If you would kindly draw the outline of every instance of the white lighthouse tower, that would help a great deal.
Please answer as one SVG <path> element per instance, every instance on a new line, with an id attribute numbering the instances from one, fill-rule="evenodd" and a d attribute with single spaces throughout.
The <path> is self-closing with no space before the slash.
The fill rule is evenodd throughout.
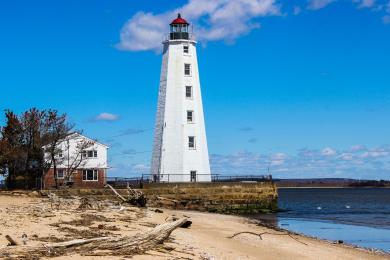
<path id="1" fill-rule="evenodd" d="M 211 178 L 207 142 L 205 128 L 197 59 L 196 48 L 196 42 L 190 37 L 189 30 L 189 23 L 179 15 L 170 25 L 170 30 L 169 39 L 163 42 L 163 54 L 157 112 L 156 119 L 154 142 L 151 167 L 151 173 L 155 181 L 162 182 L 210 182 Z"/>

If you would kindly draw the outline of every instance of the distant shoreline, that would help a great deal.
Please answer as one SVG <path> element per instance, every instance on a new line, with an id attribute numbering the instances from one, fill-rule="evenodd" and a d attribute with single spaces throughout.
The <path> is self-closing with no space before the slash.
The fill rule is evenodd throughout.
<path id="1" fill-rule="evenodd" d="M 280 188 L 287 189 L 306 189 L 304 188 L 319 189 L 321 188 L 326 189 L 366 189 L 370 188 L 383 189 L 389 189 L 390 187 L 386 186 L 386 187 L 366 186 L 356 187 L 335 186 L 295 186 L 297 187 L 289 186 L 276 186 L 279 190 Z"/>

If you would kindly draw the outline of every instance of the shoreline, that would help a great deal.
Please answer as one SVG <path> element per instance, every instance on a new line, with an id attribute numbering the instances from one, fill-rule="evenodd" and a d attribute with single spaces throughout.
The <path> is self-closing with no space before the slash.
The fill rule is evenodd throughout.
<path id="1" fill-rule="evenodd" d="M 277 186 L 276 184 L 276 188 L 279 189 L 306 189 L 304 188 L 311 189 L 390 189 L 390 187 L 377 187 L 373 186 L 361 187 L 355 187 L 331 186 L 323 186 L 325 187 L 317 186 L 297 187 L 281 186 Z"/>
<path id="2" fill-rule="evenodd" d="M 29 237 L 28 245 L 36 245 L 41 244 L 48 239 L 55 239 L 72 240 L 83 234 L 73 232 L 97 232 L 97 227 L 102 226 L 99 232 L 108 232 L 115 236 L 124 236 L 148 231 L 156 225 L 166 222 L 168 218 L 177 217 L 187 217 L 193 222 L 189 228 L 179 228 L 174 230 L 168 240 L 159 248 L 145 252 L 139 255 L 134 255 L 132 259 L 171 259 L 175 258 L 196 259 L 318 259 L 390 259 L 390 255 L 375 251 L 343 244 L 335 244 L 329 241 L 294 233 L 290 236 L 279 234 L 285 232 L 272 228 L 259 225 L 259 221 L 245 216 L 224 215 L 216 213 L 207 213 L 194 211 L 161 209 L 157 211 L 153 208 L 138 208 L 130 207 L 126 210 L 117 209 L 93 210 L 78 211 L 78 204 L 72 203 L 58 210 L 50 210 L 50 203 L 47 198 L 23 196 L 0 195 L 0 223 L 4 224 L 0 233 L 0 250 L 8 243 L 4 235 L 9 235 L 19 241 L 24 233 Z M 76 259 L 123 259 L 123 256 L 81 256 L 76 253 L 52 258 L 61 260 Z M 92 218 L 93 222 L 88 224 L 78 224 L 79 220 L 87 216 Z M 235 234 L 247 231 L 256 234 L 239 234 L 232 238 Z M 46 256 L 41 259 L 50 259 Z M 260 238 L 257 234 L 262 234 Z"/>
<path id="3" fill-rule="evenodd" d="M 276 230 L 280 230 L 284 231 L 289 232 L 296 235 L 313 239 L 326 242 L 330 244 L 336 244 L 341 246 L 343 245 L 349 248 L 353 248 L 361 250 L 364 250 L 368 252 L 373 252 L 384 255 L 385 256 L 390 256 L 390 250 L 389 252 L 384 250 L 372 247 L 366 247 L 351 243 L 341 240 L 344 242 L 340 243 L 337 243 L 336 240 L 327 239 L 316 236 L 314 236 L 300 232 L 295 231 L 284 228 L 270 224 L 270 225 L 265 224 L 260 221 L 262 220 L 258 220 L 259 221 L 259 225 L 268 228 Z M 338 224 L 352 226 L 366 227 L 368 226 L 360 225 L 356 225 L 348 222 L 342 223 L 337 222 L 329 220 L 321 219 L 298 218 L 290 218 L 288 219 L 299 221 L 306 222 L 304 221 L 311 222 L 319 222 L 331 224 L 340 225 Z M 369 228 L 375 228 L 382 229 L 384 228 L 370 226 Z"/>
<path id="4" fill-rule="evenodd" d="M 293 232 L 282 228 L 265 225 L 258 220 L 245 216 L 239 216 L 225 215 L 216 213 L 212 213 L 178 210 L 171 210 L 168 212 L 179 214 L 186 215 L 196 220 L 199 218 L 203 219 L 203 225 L 213 220 L 222 222 L 238 226 L 243 229 L 240 231 L 236 228 L 230 228 L 237 232 L 248 231 L 250 232 L 267 233 L 289 232 L 296 240 L 288 236 L 273 234 L 264 234 L 262 240 L 253 235 L 242 235 L 246 237 L 236 239 L 241 242 L 243 240 L 253 246 L 256 252 L 264 254 L 264 248 L 268 247 L 267 252 L 270 245 L 263 245 L 259 244 L 270 242 L 275 247 L 270 247 L 277 252 L 266 255 L 265 259 L 283 259 L 287 258 L 294 259 L 306 258 L 327 259 L 375 259 L 390 259 L 390 254 L 384 251 L 370 248 L 366 248 L 346 243 L 341 244 L 335 243 L 333 241 L 310 236 L 300 233 Z M 275 245 L 283 243 L 290 245 L 285 253 L 286 248 L 279 248 Z M 225 229 L 224 225 L 219 225 L 217 232 L 221 232 Z M 307 247 L 314 247 L 314 252 L 319 253 L 318 255 L 314 255 Z M 255 239 L 258 244 L 254 244 Z M 223 258 L 223 254 L 218 256 Z M 300 244 L 305 242 L 307 245 Z M 235 259 L 233 258 L 225 258 L 228 259 Z M 228 236 L 224 236 L 226 239 Z M 216 259 L 221 259 L 217 257 Z"/>

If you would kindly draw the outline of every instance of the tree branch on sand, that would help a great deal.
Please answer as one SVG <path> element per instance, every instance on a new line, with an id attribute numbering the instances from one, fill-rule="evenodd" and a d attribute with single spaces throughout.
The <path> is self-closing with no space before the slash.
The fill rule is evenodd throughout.
<path id="1" fill-rule="evenodd" d="M 302 244 L 307 245 L 307 244 L 299 240 L 292 236 L 293 235 L 289 232 L 285 233 L 274 233 L 266 232 L 258 233 L 247 231 L 242 231 L 244 232 L 240 232 L 236 233 L 229 237 L 227 238 L 233 238 L 239 235 L 244 234 L 249 234 L 257 236 L 261 239 L 259 240 L 263 240 L 262 236 L 267 234 L 272 235 L 284 235 L 288 236 L 298 242 Z"/>
<path id="2" fill-rule="evenodd" d="M 23 258 L 30 259 L 42 257 L 53 257 L 75 253 L 83 255 L 106 256 L 134 255 L 142 253 L 155 248 L 169 237 L 172 231 L 181 226 L 188 221 L 187 218 L 182 218 L 175 221 L 162 224 L 147 232 L 137 234 L 133 236 L 117 237 L 100 237 L 89 239 L 78 239 L 64 242 L 47 244 L 39 246 L 16 246 L 0 248 L 0 257 L 19 258 Z"/>

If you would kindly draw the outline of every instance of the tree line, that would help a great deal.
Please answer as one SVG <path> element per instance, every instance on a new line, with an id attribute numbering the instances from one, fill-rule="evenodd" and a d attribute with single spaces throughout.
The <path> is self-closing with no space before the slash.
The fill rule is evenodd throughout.
<path id="1" fill-rule="evenodd" d="M 0 128 L 0 172 L 5 178 L 6 187 L 10 189 L 18 188 L 31 189 L 37 187 L 37 181 L 47 173 L 50 168 L 54 168 L 54 172 L 56 172 L 57 159 L 59 151 L 58 144 L 73 131 L 74 126 L 68 122 L 66 114 L 62 114 L 55 110 L 40 110 L 36 108 L 32 108 L 19 115 L 10 110 L 5 110 L 5 125 Z M 58 187 L 56 174 L 54 174 L 55 178 L 56 187 Z M 45 153 L 49 158 L 49 160 L 45 159 Z"/>

